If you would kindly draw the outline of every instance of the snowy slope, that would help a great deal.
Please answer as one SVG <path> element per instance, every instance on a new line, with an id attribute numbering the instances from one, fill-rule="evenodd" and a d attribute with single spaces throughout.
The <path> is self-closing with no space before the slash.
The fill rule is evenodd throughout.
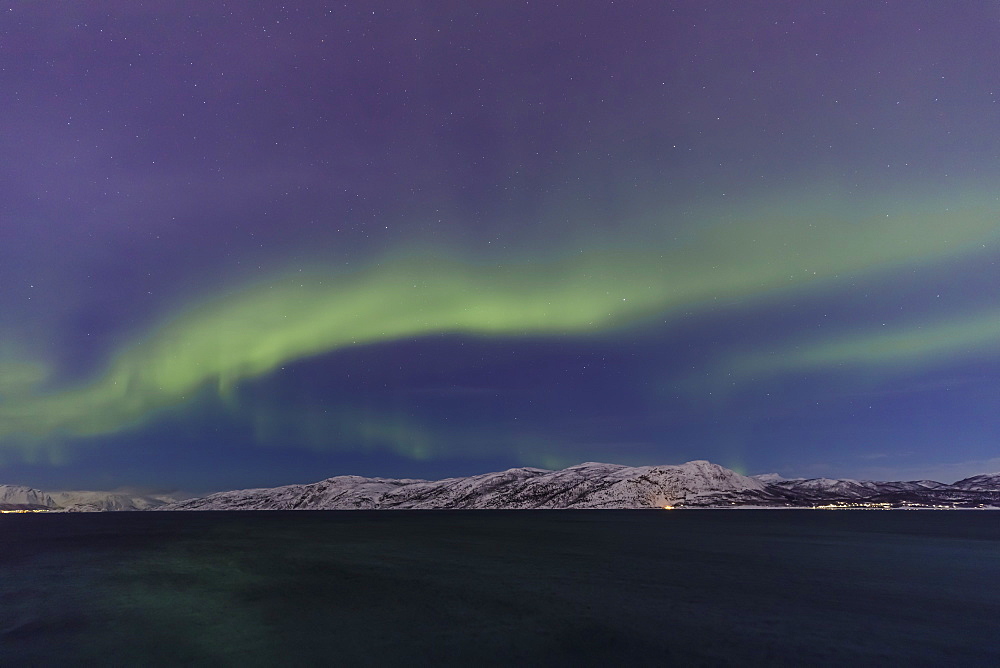
<path id="1" fill-rule="evenodd" d="M 25 486 L 11 485 L 0 485 L 0 506 L 31 506 L 55 508 L 58 504 L 54 501 L 50 495 L 42 491 Z"/>
<path id="2" fill-rule="evenodd" d="M 1000 473 L 992 473 L 973 476 L 953 483 L 950 487 L 973 491 L 985 491 L 1000 492 Z"/>
<path id="3" fill-rule="evenodd" d="M 529 468 L 522 468 L 461 478 L 453 478 L 435 481 L 341 476 L 310 484 L 226 492 L 163 506 L 162 510 L 205 510 L 390 509 L 493 509 L 646 508 L 670 505 L 707 494 L 765 489 L 763 483 L 706 461 L 695 461 L 677 466 L 629 467 L 611 464 L 587 463 L 557 471 Z"/>
<path id="4" fill-rule="evenodd" d="M 769 483 L 772 488 L 783 489 L 803 498 L 828 499 L 855 499 L 868 498 L 876 495 L 906 492 L 918 492 L 926 490 L 942 489 L 949 486 L 942 483 L 927 480 L 915 481 L 862 481 L 847 479 L 814 478 L 810 479 L 778 480 Z"/>
<path id="5" fill-rule="evenodd" d="M 58 491 L 48 493 L 60 510 L 71 512 L 124 511 L 147 510 L 174 500 L 171 498 L 96 491 Z"/>
<path id="6" fill-rule="evenodd" d="M 435 481 L 340 476 L 314 483 L 271 488 L 230 491 L 178 502 L 166 497 L 90 491 L 45 492 L 25 486 L 0 485 L 0 507 L 34 507 L 68 512 L 153 510 L 466 509 L 559 509 L 582 508 L 632 509 L 668 506 L 703 507 L 808 507 L 831 502 L 857 501 L 961 507 L 1000 507 L 1000 473 L 979 475 L 949 485 L 929 480 L 895 482 L 816 478 L 785 479 L 775 474 L 747 477 L 706 461 L 693 461 L 682 465 L 633 467 L 591 462 L 556 471 L 533 468 L 516 468 L 498 472 Z"/>
<path id="7" fill-rule="evenodd" d="M 71 512 L 86 511 L 124 511 L 145 510 L 176 500 L 166 496 L 152 496 L 96 491 L 62 491 L 46 492 L 25 486 L 7 485 L 0 485 L 0 507 L 26 506 Z"/>

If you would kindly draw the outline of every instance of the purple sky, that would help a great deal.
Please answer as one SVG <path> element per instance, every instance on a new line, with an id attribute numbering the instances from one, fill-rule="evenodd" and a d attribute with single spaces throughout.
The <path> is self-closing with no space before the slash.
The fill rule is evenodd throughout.
<path id="1" fill-rule="evenodd" d="M 437 478 L 521 465 L 559 467 L 589 460 L 645 465 L 705 458 L 749 474 L 952 479 L 1000 468 L 1000 304 L 997 299 L 1000 216 L 1000 11 L 995 3 L 885 2 L 492 2 L 236 3 L 200 2 L 11 2 L 0 10 L 0 481 L 45 487 L 216 489 L 312 481 L 343 473 Z"/>

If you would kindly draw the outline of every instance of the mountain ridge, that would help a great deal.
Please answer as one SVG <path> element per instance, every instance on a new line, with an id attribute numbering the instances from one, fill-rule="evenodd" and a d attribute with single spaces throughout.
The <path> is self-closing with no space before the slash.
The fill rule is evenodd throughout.
<path id="1" fill-rule="evenodd" d="M 157 510 L 302 510 L 407 509 L 560 509 L 723 508 L 746 507 L 794 508 L 809 507 L 1000 507 L 1000 476 L 989 474 L 967 478 L 950 485 L 934 481 L 860 481 L 848 479 L 786 479 L 772 475 L 748 477 L 707 461 L 695 460 L 684 464 L 631 467 L 590 461 L 556 471 L 527 467 L 434 481 L 418 479 L 367 478 L 359 476 L 337 476 L 314 483 L 222 492 L 158 507 Z"/>
<path id="2" fill-rule="evenodd" d="M 47 492 L 23 485 L 0 485 L 0 510 L 42 510 L 66 512 L 87 512 L 147 510 L 157 506 L 177 501 L 177 498 L 166 495 L 131 494 L 119 492 L 87 491 L 83 490 L 71 491 L 55 491 Z"/>
<path id="3" fill-rule="evenodd" d="M 533 468 L 514 468 L 503 471 L 435 481 L 406 479 L 364 478 L 357 476 L 338 476 L 310 484 L 225 492 L 162 506 L 162 510 L 279 509 L 529 509 L 661 507 L 704 494 L 764 489 L 763 483 L 702 459 L 680 465 L 633 467 L 595 462 L 588 462 L 557 471 Z"/>
<path id="4" fill-rule="evenodd" d="M 818 478 L 787 479 L 772 473 L 748 477 L 703 459 L 676 465 L 629 466 L 589 461 L 556 471 L 530 467 L 436 480 L 339 475 L 312 483 L 226 491 L 180 501 L 164 495 L 146 495 L 115 492 L 69 491 L 46 492 L 25 486 L 0 485 L 0 510 L 41 510 L 71 512 L 162 510 L 301 510 L 412 509 L 628 509 L 675 507 L 680 508 L 795 508 L 812 507 L 975 508 L 1000 507 L 1000 473 L 974 475 L 950 484 L 929 480 L 905 481 L 882 481 Z"/>

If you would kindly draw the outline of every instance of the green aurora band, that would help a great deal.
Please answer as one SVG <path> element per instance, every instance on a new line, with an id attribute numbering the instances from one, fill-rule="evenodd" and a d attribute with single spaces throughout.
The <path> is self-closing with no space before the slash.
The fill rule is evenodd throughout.
<path id="1" fill-rule="evenodd" d="M 730 360 L 718 369 L 730 378 L 744 379 L 784 373 L 836 368 L 841 369 L 855 369 L 875 365 L 913 370 L 944 363 L 952 359 L 986 353 L 995 356 L 1000 349 L 1000 312 L 987 311 L 943 322 L 929 323 L 875 331 L 815 342 L 805 343 L 767 354 L 756 354 Z"/>
<path id="2" fill-rule="evenodd" d="M 894 207 L 892 217 L 880 210 L 854 215 L 812 214 L 816 207 L 785 205 L 757 208 L 756 213 L 695 229 L 683 242 L 649 242 L 637 248 L 575 250 L 548 262 L 535 257 L 477 265 L 446 254 L 391 254 L 353 274 L 325 271 L 291 272 L 223 296 L 211 297 L 170 316 L 112 356 L 104 372 L 90 383 L 42 392 L 31 388 L 44 374 L 19 362 L 16 381 L 0 384 L 0 446 L 36 449 L 65 439 L 111 433 L 151 421 L 162 410 L 180 406 L 211 386 L 235 402 L 234 391 L 241 380 L 262 376 L 291 361 L 354 346 L 445 333 L 498 337 L 585 335 L 665 320 L 723 300 L 772 297 L 811 286 L 830 286 L 834 277 L 885 271 L 921 263 L 940 262 L 993 246 L 1000 207 L 994 197 L 962 198 L 987 205 L 959 207 L 941 205 Z M 919 356 L 962 338 L 962 325 L 923 337 L 907 348 Z M 866 363 L 898 358 L 900 347 L 889 341 L 871 350 Z M 847 349 L 803 354 L 801 365 L 852 353 Z M 984 327 L 987 337 L 998 337 L 996 328 Z"/>

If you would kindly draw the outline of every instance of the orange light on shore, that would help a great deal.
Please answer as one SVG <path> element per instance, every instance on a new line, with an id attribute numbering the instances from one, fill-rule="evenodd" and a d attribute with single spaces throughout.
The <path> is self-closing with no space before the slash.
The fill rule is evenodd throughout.
<path id="1" fill-rule="evenodd" d="M 675 509 L 674 508 L 674 506 L 670 505 L 666 505 L 662 506 L 662 509 L 669 510 Z"/>

